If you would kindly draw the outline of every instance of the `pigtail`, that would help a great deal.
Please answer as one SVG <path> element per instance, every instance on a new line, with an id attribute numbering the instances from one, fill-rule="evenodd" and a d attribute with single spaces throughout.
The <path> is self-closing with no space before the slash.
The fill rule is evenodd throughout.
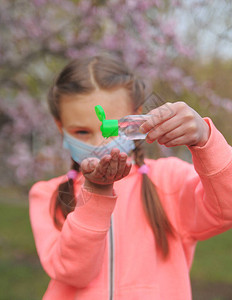
<path id="1" fill-rule="evenodd" d="M 57 229 L 61 230 L 63 225 L 61 221 L 60 222 L 60 217 L 62 217 L 66 220 L 67 215 L 74 210 L 76 203 L 74 187 L 74 178 L 71 176 L 67 176 L 68 180 L 60 184 L 57 189 L 53 196 L 54 198 L 54 206 L 52 216 L 53 214 L 53 220 L 55 225 Z M 80 169 L 80 165 L 74 161 L 73 162 L 71 170 L 77 171 L 78 173 Z"/>
<path id="2" fill-rule="evenodd" d="M 142 186 L 142 198 L 144 210 L 149 222 L 155 237 L 158 248 L 161 250 L 164 258 L 168 256 L 169 252 L 168 235 L 174 237 L 174 229 L 169 220 L 163 208 L 159 198 L 158 194 L 154 185 L 146 173 L 143 173 Z M 136 147 L 134 151 L 135 160 L 136 166 L 141 167 L 144 163 L 144 152 L 140 141 L 135 141 L 135 145 Z"/>

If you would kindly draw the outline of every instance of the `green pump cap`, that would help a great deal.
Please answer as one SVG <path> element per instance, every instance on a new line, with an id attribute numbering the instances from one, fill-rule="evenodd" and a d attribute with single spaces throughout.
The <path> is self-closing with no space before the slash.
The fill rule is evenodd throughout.
<path id="1" fill-rule="evenodd" d="M 96 105 L 95 107 L 95 111 L 98 118 L 102 123 L 101 128 L 100 126 L 101 133 L 102 131 L 102 136 L 106 138 L 113 136 L 118 136 L 118 120 L 112 120 L 114 119 L 109 120 L 106 120 L 105 112 L 104 111 L 101 105 Z"/>

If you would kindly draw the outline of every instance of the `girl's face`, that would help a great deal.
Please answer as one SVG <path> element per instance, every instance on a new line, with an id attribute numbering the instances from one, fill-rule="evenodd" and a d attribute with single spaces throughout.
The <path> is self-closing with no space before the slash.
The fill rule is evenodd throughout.
<path id="1" fill-rule="evenodd" d="M 97 117 L 94 109 L 96 105 L 101 105 L 105 111 L 106 119 L 119 119 L 124 116 L 131 114 L 133 114 L 132 103 L 131 99 L 129 98 L 127 90 L 123 88 L 119 88 L 112 91 L 98 90 L 86 95 L 65 95 L 61 97 L 60 102 L 61 121 L 56 121 L 58 127 L 61 133 L 63 128 L 74 137 L 84 142 L 95 146 L 99 146 L 108 142 L 108 141 L 103 138 L 100 129 L 101 123 Z"/>

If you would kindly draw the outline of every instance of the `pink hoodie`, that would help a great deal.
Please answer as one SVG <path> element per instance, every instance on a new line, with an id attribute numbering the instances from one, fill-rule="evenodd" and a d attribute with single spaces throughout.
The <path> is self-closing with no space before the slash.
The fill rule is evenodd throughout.
<path id="1" fill-rule="evenodd" d="M 56 300 L 70 299 L 93 300 L 152 300 L 186 300 L 191 299 L 191 291 L 189 273 L 197 240 L 207 239 L 232 227 L 232 150 L 223 137 L 217 130 L 209 119 L 205 119 L 211 127 L 211 137 L 204 147 L 189 147 L 193 157 L 194 166 L 177 158 L 173 157 L 155 160 L 146 159 L 146 164 L 150 167 L 149 176 L 157 188 L 158 193 L 169 218 L 178 233 L 176 239 L 170 238 L 170 256 L 165 262 L 156 249 L 153 234 L 144 214 L 140 195 L 142 178 L 134 164 L 128 177 L 114 183 L 115 196 L 104 196 L 92 193 L 82 188 L 83 178 L 81 174 L 75 184 L 76 193 L 79 201 L 87 203 L 81 206 L 77 206 L 74 211 L 70 213 L 64 223 L 62 231 L 56 229 L 49 211 L 51 197 L 60 182 L 67 180 L 66 176 L 55 178 L 46 182 L 39 182 L 33 186 L 30 192 L 30 217 L 37 250 L 43 267 L 51 278 L 49 285 L 43 299 Z"/>

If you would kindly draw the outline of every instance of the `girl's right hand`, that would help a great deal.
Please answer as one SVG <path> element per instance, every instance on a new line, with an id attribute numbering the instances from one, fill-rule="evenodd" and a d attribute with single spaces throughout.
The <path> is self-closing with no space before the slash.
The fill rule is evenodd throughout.
<path id="1" fill-rule="evenodd" d="M 84 187 L 91 188 L 93 192 L 97 192 L 103 194 L 108 194 L 112 193 L 113 185 L 114 182 L 121 179 L 125 177 L 129 174 L 131 167 L 131 163 L 127 161 L 128 157 L 126 153 L 120 153 L 119 149 L 113 148 L 110 154 L 105 156 L 100 160 L 97 158 L 88 158 L 82 161 L 81 166 L 81 171 L 85 178 Z"/>

